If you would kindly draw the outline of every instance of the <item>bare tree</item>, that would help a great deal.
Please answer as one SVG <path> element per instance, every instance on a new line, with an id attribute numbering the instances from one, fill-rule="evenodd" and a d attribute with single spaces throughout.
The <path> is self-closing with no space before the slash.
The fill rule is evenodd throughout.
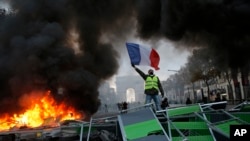
<path id="1" fill-rule="evenodd" d="M 208 99 L 209 101 L 210 87 L 209 87 L 212 83 L 216 83 L 216 80 L 220 73 L 216 68 L 214 65 L 214 61 L 212 53 L 208 48 L 203 48 L 201 49 L 197 49 L 193 51 L 193 55 L 188 58 L 188 67 L 191 74 L 191 82 L 200 81 L 198 80 L 203 80 L 203 81 L 207 88 L 207 93 Z M 204 95 L 204 93 L 202 93 L 202 96 L 203 102 L 207 102 L 206 98 Z"/>

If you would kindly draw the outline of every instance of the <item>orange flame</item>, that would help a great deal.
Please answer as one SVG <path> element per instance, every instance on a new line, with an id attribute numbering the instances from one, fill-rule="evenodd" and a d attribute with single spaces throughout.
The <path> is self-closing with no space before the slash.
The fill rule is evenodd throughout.
<path id="1" fill-rule="evenodd" d="M 20 101 L 20 104 L 24 106 L 26 110 L 21 114 L 15 114 L 11 116 L 7 114 L 3 115 L 0 118 L 0 131 L 3 130 L 8 130 L 15 127 L 20 127 L 24 126 L 31 127 L 36 127 L 43 126 L 47 124 L 51 124 L 51 122 L 58 123 L 61 121 L 69 119 L 78 119 L 83 118 L 83 115 L 78 112 L 72 107 L 68 106 L 64 103 L 57 103 L 50 94 L 50 91 L 45 92 L 47 93 L 41 92 L 34 92 L 29 95 L 24 96 Z"/>

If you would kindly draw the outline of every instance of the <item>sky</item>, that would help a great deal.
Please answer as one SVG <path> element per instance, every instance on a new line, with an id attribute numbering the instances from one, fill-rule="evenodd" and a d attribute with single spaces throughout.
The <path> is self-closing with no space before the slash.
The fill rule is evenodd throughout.
<path id="1" fill-rule="evenodd" d="M 5 2 L 5 0 L 1 0 L 0 3 L 0 8 L 5 8 L 3 9 L 9 10 L 10 8 L 8 4 L 8 3 Z"/>

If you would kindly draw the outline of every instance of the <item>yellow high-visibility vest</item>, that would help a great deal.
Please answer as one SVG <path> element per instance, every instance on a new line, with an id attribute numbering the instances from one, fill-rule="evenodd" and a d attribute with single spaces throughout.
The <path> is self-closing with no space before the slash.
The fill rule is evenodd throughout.
<path id="1" fill-rule="evenodd" d="M 153 76 L 153 77 L 148 76 L 145 81 L 145 90 L 154 88 L 158 90 L 159 90 L 158 83 L 158 77 L 157 76 Z"/>

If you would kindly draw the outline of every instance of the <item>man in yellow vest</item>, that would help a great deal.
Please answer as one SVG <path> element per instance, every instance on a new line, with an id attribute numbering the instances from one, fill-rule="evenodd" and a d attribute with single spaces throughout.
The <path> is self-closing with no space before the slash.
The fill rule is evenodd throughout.
<path id="1" fill-rule="evenodd" d="M 164 91 L 163 91 L 161 83 L 158 77 L 159 76 L 154 75 L 154 71 L 151 69 L 148 70 L 148 74 L 146 74 L 136 67 L 135 66 L 133 63 L 132 66 L 144 80 L 145 81 L 145 85 L 144 92 L 146 95 L 145 105 L 146 104 L 151 103 L 152 100 L 152 98 L 156 106 L 156 110 L 161 110 L 160 103 L 161 105 L 159 94 L 160 91 L 162 97 L 164 97 Z"/>

